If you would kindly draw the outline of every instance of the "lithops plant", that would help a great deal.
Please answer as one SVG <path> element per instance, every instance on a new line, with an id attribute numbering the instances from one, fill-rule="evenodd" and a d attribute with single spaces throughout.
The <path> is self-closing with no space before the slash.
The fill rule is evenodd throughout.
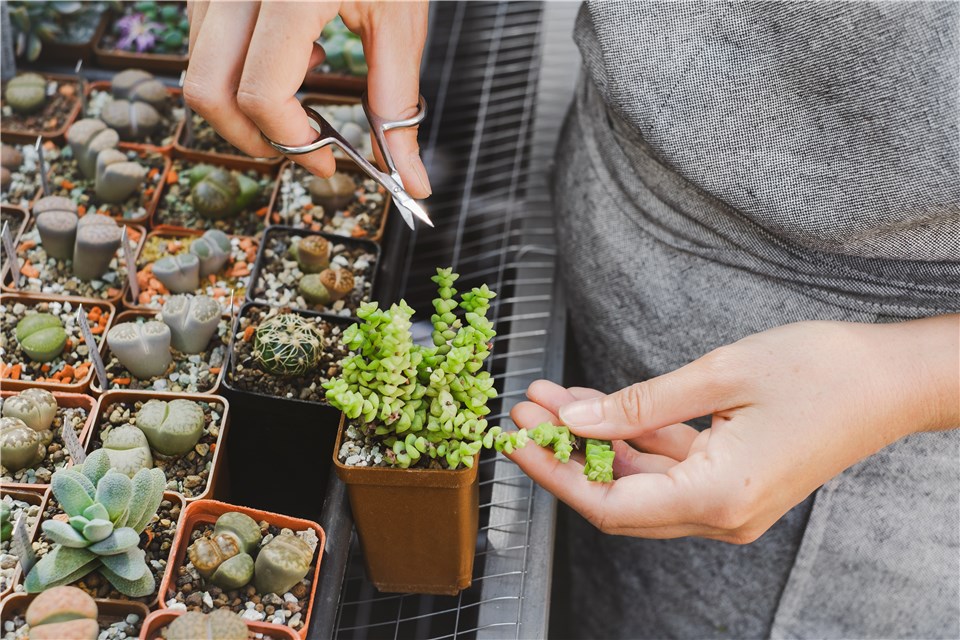
<path id="1" fill-rule="evenodd" d="M 170 329 L 174 348 L 184 353 L 195 354 L 204 351 L 219 326 L 221 309 L 218 301 L 206 295 L 187 296 L 179 294 L 168 299 L 162 307 L 160 316 Z"/>
<path id="2" fill-rule="evenodd" d="M 115 75 L 111 84 L 111 89 L 113 97 L 118 100 L 136 101 L 146 103 L 158 110 L 163 108 L 167 100 L 168 94 L 164 85 L 151 74 L 139 69 L 127 69 Z"/>
<path id="3" fill-rule="evenodd" d="M 189 611 L 177 617 L 165 630 L 165 640 L 248 640 L 249 632 L 246 624 L 240 616 L 227 609 L 217 609 L 207 614 L 196 611 Z"/>
<path id="4" fill-rule="evenodd" d="M 0 540 L 5 541 L 9 540 L 12 536 L 13 524 L 11 521 L 11 506 L 6 502 L 0 502 Z"/>
<path id="5" fill-rule="evenodd" d="M 0 464 L 10 472 L 15 472 L 25 468 L 34 467 L 45 457 L 46 449 L 41 441 L 39 433 L 30 428 L 20 418 L 4 417 L 0 419 Z"/>
<path id="6" fill-rule="evenodd" d="M 92 180 L 96 178 L 97 158 L 100 152 L 106 149 L 115 149 L 119 142 L 119 134 L 99 119 L 88 118 L 79 120 L 73 124 L 67 132 L 66 138 L 75 159 L 82 174 L 88 179 Z"/>
<path id="7" fill-rule="evenodd" d="M 176 294 L 192 292 L 199 288 L 200 280 L 200 259 L 192 253 L 182 253 L 177 255 L 163 257 L 152 264 L 152 271 L 155 277 L 170 291 Z"/>
<path id="8" fill-rule="evenodd" d="M 255 333 L 253 352 L 253 356 L 258 365 L 266 371 L 279 376 L 289 376 L 302 375 L 316 368 L 322 352 L 320 336 L 310 322 L 297 314 L 287 313 L 271 317 L 260 324 Z"/>
<path id="9" fill-rule="evenodd" d="M 169 402 L 152 398 L 137 412 L 135 420 L 136 426 L 146 437 L 153 450 L 162 455 L 169 456 L 178 456 L 186 454 L 195 447 L 203 433 L 205 422 L 203 410 L 197 402 L 184 399 L 176 399 Z"/>
<path id="10" fill-rule="evenodd" d="M 254 568 L 254 585 L 260 594 L 274 593 L 282 596 L 304 578 L 309 570 L 313 555 L 313 551 L 307 543 L 294 534 L 282 534 L 276 536 L 259 551 Z"/>
<path id="11" fill-rule="evenodd" d="M 317 273 L 304 275 L 298 283 L 298 292 L 308 304 L 323 305 L 329 305 L 332 299 L 329 291 L 323 283 L 320 273 Z"/>
<path id="12" fill-rule="evenodd" d="M 16 113 L 26 115 L 37 111 L 43 108 L 47 100 L 47 81 L 43 76 L 33 73 L 24 73 L 13 78 L 7 84 L 4 97 L 6 103 Z"/>
<path id="13" fill-rule="evenodd" d="M 260 188 L 257 182 L 241 173 L 207 165 L 199 165 L 190 172 L 191 202 L 199 216 L 209 219 L 224 219 L 235 215 L 250 205 L 259 193 Z"/>
<path id="14" fill-rule="evenodd" d="M 308 183 L 307 187 L 313 203 L 323 207 L 326 212 L 332 212 L 346 207 L 355 196 L 356 185 L 351 177 L 343 173 L 336 173 L 329 178 L 312 177 Z"/>
<path id="15" fill-rule="evenodd" d="M 29 627 L 29 636 L 31 640 L 96 640 L 99 633 L 97 604 L 91 596 L 77 587 L 59 586 L 45 591 L 37 596 L 29 605 L 25 614 L 26 622 Z"/>
<path id="16" fill-rule="evenodd" d="M 122 229 L 111 217 L 101 214 L 88 214 L 81 218 L 78 223 L 73 254 L 73 273 L 77 278 L 88 281 L 100 278 L 108 271 L 110 264 L 120 246 L 122 235 Z"/>
<path id="17" fill-rule="evenodd" d="M 228 512 L 221 515 L 216 521 L 212 536 L 198 538 L 187 550 L 188 558 L 202 577 L 223 589 L 237 589 L 249 583 L 254 573 L 254 562 L 250 554 L 257 548 L 262 538 L 259 525 L 250 516 L 237 512 Z"/>
<path id="18" fill-rule="evenodd" d="M 21 348 L 33 362 L 48 362 L 60 356 L 66 346 L 67 336 L 61 321 L 57 316 L 47 313 L 36 313 L 24 317 L 18 322 L 15 332 L 16 338 Z"/>
<path id="19" fill-rule="evenodd" d="M 110 430 L 103 439 L 102 448 L 108 455 L 111 468 L 131 478 L 142 469 L 148 469 L 153 468 L 154 462 L 148 438 L 140 428 L 130 424 L 118 426 Z"/>
<path id="20" fill-rule="evenodd" d="M 319 235 L 304 236 L 301 241 L 291 246 L 296 260 L 301 271 L 306 274 L 319 273 L 329 266 L 332 249 L 331 243 L 325 238 Z"/>
<path id="21" fill-rule="evenodd" d="M 121 323 L 111 328 L 107 335 L 107 343 L 111 351 L 125 368 L 139 379 L 147 379 L 163 374 L 172 361 L 170 346 L 171 332 L 167 325 L 158 321 L 149 321 L 144 323 L 130 322 Z"/>
<path id="22" fill-rule="evenodd" d="M 95 191 L 97 197 L 101 202 L 115 204 L 124 202 L 140 188 L 146 176 L 147 169 L 139 163 L 128 160 L 126 154 L 115 149 L 105 149 L 98 154 L 96 162 Z"/>
<path id="23" fill-rule="evenodd" d="M 102 109 L 100 117 L 108 126 L 117 131 L 122 140 L 140 140 L 147 137 L 155 131 L 160 123 L 161 117 L 158 111 L 151 105 L 145 102 L 122 100 L 115 100 Z"/>
<path id="24" fill-rule="evenodd" d="M 54 544 L 52 549 L 42 557 L 28 574 L 24 583 L 27 592 L 34 593 L 73 582 L 97 569 L 119 592 L 131 597 L 149 596 L 156 591 L 155 578 L 145 562 L 145 552 L 139 548 L 140 535 L 156 513 L 162 499 L 166 478 L 160 469 L 142 469 L 132 479 L 110 468 L 110 460 L 107 453 L 101 449 L 90 454 L 82 465 L 60 470 L 53 474 L 51 486 L 53 493 L 67 517 L 67 521 L 52 519 L 43 521 L 41 528 Z"/>
<path id="25" fill-rule="evenodd" d="M 67 260 L 72 258 L 78 223 L 78 207 L 71 199 L 60 196 L 47 196 L 40 199 L 34 204 L 32 209 L 37 230 L 40 235 L 41 243 L 48 256 L 60 260 Z"/>
<path id="26" fill-rule="evenodd" d="M 329 292 L 331 301 L 336 301 L 345 297 L 354 290 L 355 282 L 354 276 L 352 272 L 344 268 L 337 269 L 327 269 L 319 274 L 321 282 Z"/>
<path id="27" fill-rule="evenodd" d="M 209 275 L 218 273 L 229 259 L 231 250 L 230 238 L 223 232 L 217 229 L 212 229 L 205 232 L 202 236 L 191 243 L 189 251 L 199 259 L 200 263 L 199 274 L 201 278 L 205 278 Z"/>
<path id="28" fill-rule="evenodd" d="M 47 390 L 36 388 L 30 388 L 6 399 L 3 404 L 2 413 L 3 417 L 11 417 L 20 419 L 29 427 L 38 433 L 43 443 L 48 446 L 53 439 L 52 424 L 58 410 L 58 406 L 55 396 Z"/>

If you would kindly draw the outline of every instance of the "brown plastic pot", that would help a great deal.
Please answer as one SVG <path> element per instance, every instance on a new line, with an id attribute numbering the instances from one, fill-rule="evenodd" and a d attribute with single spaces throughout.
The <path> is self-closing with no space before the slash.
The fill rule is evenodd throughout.
<path id="1" fill-rule="evenodd" d="M 45 507 L 48 495 L 48 485 L 27 485 L 31 490 L 23 490 L 16 488 L 23 485 L 4 485 L 0 490 L 0 495 L 10 495 L 15 499 L 31 505 L 36 505 L 40 507 L 40 513 L 33 524 L 28 530 L 30 538 L 33 539 L 39 526 L 43 510 Z M 20 581 L 22 569 L 18 561 L 8 587 L 0 593 L 0 600 L 4 599 L 8 594 L 12 593 L 14 588 Z M 38 491 L 32 488 L 41 489 Z"/>
<path id="2" fill-rule="evenodd" d="M 39 135 L 46 140 L 64 141 L 65 133 L 77 118 L 81 108 L 81 102 L 78 96 L 74 98 L 74 104 L 62 125 L 54 130 L 45 132 L 38 130 L 13 131 L 0 124 L 0 137 L 7 143 L 34 143 Z M 77 84 L 77 91 L 80 91 L 79 81 L 76 76 L 43 73 L 44 77 L 49 80 L 55 80 L 61 83 L 70 83 Z"/>
<path id="3" fill-rule="evenodd" d="M 203 151 L 188 147 L 183 143 L 184 131 L 186 127 L 185 120 L 182 120 L 176 132 L 173 148 L 176 156 L 185 159 L 198 163 L 217 164 L 237 159 L 263 166 L 274 167 L 279 166 L 284 160 L 285 156 L 278 156 L 274 158 L 255 158 L 250 156 L 209 151 Z"/>
<path id="4" fill-rule="evenodd" d="M 135 231 L 136 235 L 136 245 L 133 249 L 135 255 L 139 255 L 147 233 L 143 226 L 134 224 L 127 224 L 129 234 Z M 129 286 L 128 279 L 125 278 L 118 290 L 118 294 L 102 299 L 113 305 L 120 305 L 128 290 Z M 9 293 L 16 293 L 24 289 L 14 289 L 11 284 L 12 278 L 8 268 L 3 271 L 2 290 Z M 66 293 L 56 294 L 61 297 L 73 300 L 82 298 L 82 296 L 74 296 Z M 126 260 L 121 247 L 116 253 L 118 261 Z M 36 292 L 26 292 L 31 294 Z"/>
<path id="5" fill-rule="evenodd" d="M 150 390 L 149 393 L 158 397 L 168 398 L 180 395 L 187 395 L 193 397 L 200 396 L 209 397 L 216 393 L 221 383 L 227 358 L 229 354 L 225 354 L 224 361 L 215 379 L 214 385 L 210 389 L 201 392 L 189 393 L 174 391 L 156 391 Z M 157 315 L 157 310 L 149 311 L 123 311 L 115 319 L 113 326 L 126 322 L 134 321 L 138 317 L 150 318 Z M 94 375 L 90 382 L 90 391 L 97 396 L 103 394 L 105 390 L 101 388 L 99 381 Z M 106 366 L 109 362 L 109 347 L 106 340 L 102 340 L 100 344 L 100 353 Z M 147 394 L 148 390 L 128 390 L 121 387 L 111 387 L 105 391 L 131 391 Z M 225 315 L 221 318 L 229 320 L 229 316 Z"/>
<path id="6" fill-rule="evenodd" d="M 103 330 L 99 335 L 94 334 L 94 339 L 98 341 L 98 348 L 102 348 L 106 342 L 105 337 L 113 323 L 116 315 L 115 305 L 105 301 L 81 298 L 67 298 L 58 296 L 22 294 L 3 294 L 3 303 L 7 305 L 20 303 L 30 307 L 43 302 L 68 302 L 75 307 L 82 305 L 86 308 L 97 307 L 109 315 Z M 93 363 L 91 361 L 89 370 L 82 378 L 65 384 L 52 380 L 29 381 L 23 380 L 2 379 L 2 384 L 5 390 L 17 391 L 33 387 L 37 387 L 53 391 L 76 393 L 83 393 L 88 387 L 92 378 L 95 374 Z M 4 365 L 10 364 L 4 361 Z"/>
<path id="7" fill-rule="evenodd" d="M 303 615 L 304 625 L 298 633 L 300 638 L 306 639 L 316 591 L 325 542 L 325 532 L 317 523 L 307 520 L 212 500 L 199 500 L 188 504 L 181 517 L 171 553 L 171 559 L 160 587 L 160 609 L 166 609 L 166 600 L 176 594 L 176 578 L 179 574 L 180 567 L 184 565 L 187 549 L 191 541 L 191 534 L 201 524 L 214 524 L 219 517 L 228 511 L 239 512 L 249 516 L 258 522 L 265 521 L 269 524 L 283 528 L 288 528 L 296 532 L 312 528 L 319 540 L 316 552 L 316 560 L 310 594 Z M 268 629 L 289 628 L 282 625 L 262 623 Z"/>
<path id="8" fill-rule="evenodd" d="M 229 402 L 221 396 L 214 396 L 177 393 L 162 394 L 158 392 L 136 391 L 108 391 L 98 399 L 93 417 L 88 426 L 86 438 L 82 441 L 87 455 L 93 452 L 92 444 L 99 432 L 101 419 L 108 409 L 118 402 L 131 403 L 153 399 L 159 399 L 167 401 L 177 399 L 197 400 L 210 403 L 219 403 L 222 407 L 218 438 L 215 444 L 214 454 L 211 463 L 211 469 L 205 489 L 194 497 L 181 496 L 186 504 L 197 500 L 210 498 L 218 494 L 226 465 L 224 443 L 229 423 Z"/>
<path id="9" fill-rule="evenodd" d="M 119 622 L 124 619 L 130 614 L 134 614 L 140 617 L 142 630 L 149 613 L 149 608 L 141 602 L 104 599 L 95 599 L 98 611 L 97 619 L 102 629 L 112 624 Z M 38 594 L 17 593 L 5 599 L 0 606 L 0 620 L 4 624 L 25 613 L 27 608 Z"/>
<path id="10" fill-rule="evenodd" d="M 361 543 L 368 576 L 379 590 L 385 592 L 454 595 L 471 585 L 478 528 L 479 500 L 478 459 L 472 467 L 455 470 L 404 469 L 383 467 L 355 467 L 342 464 L 338 457 L 345 431 L 345 422 L 343 416 L 333 454 L 333 464 L 338 477 L 346 484 L 353 517 Z M 398 547 L 398 532 L 402 532 L 403 548 Z"/>
<path id="11" fill-rule="evenodd" d="M 159 609 L 148 616 L 141 630 L 139 640 L 163 640 L 162 631 L 177 618 L 187 612 L 182 610 Z M 259 634 L 266 640 L 299 640 L 300 636 L 294 631 L 288 627 L 266 623 L 244 620 L 251 634 Z"/>
<path id="12" fill-rule="evenodd" d="M 189 55 L 157 54 L 151 54 L 130 52 L 113 49 L 106 49 L 100 46 L 104 35 L 117 18 L 122 17 L 109 10 L 100 29 L 94 38 L 93 52 L 99 66 L 118 69 L 137 68 L 169 75 L 177 75 L 188 67 Z"/>
<path id="13" fill-rule="evenodd" d="M 80 407 L 86 410 L 87 418 L 81 431 L 78 435 L 79 442 L 85 446 L 90 435 L 96 412 L 97 402 L 94 398 L 84 394 L 58 392 L 52 392 L 59 407 L 70 408 Z M 3 492 L 24 491 L 46 491 L 50 485 L 37 483 L 1 483 L 0 488 Z M 5 399 L 18 393 L 17 391 L 4 390 L 0 392 L 0 397 Z M 71 459 L 65 467 L 70 467 L 74 464 Z"/>
<path id="14" fill-rule="evenodd" d="M 128 150 L 143 151 L 164 154 L 168 154 L 173 147 L 173 142 L 167 145 L 160 146 L 143 143 L 125 142 L 121 140 L 118 145 L 119 149 Z M 88 101 L 94 90 L 111 92 L 112 88 L 112 81 L 95 81 L 86 85 L 85 93 L 88 99 Z M 182 101 L 182 90 L 177 87 L 166 87 L 168 95 L 178 101 Z M 182 125 L 181 120 L 174 129 L 173 139 L 176 139 Z"/>

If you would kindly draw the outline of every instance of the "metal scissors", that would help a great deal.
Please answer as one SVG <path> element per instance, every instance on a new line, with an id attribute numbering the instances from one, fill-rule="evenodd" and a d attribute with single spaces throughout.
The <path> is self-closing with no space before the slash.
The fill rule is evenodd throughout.
<path id="1" fill-rule="evenodd" d="M 261 132 L 263 139 L 278 151 L 286 155 L 298 155 L 307 154 L 329 145 L 336 145 L 373 179 L 383 186 L 393 196 L 394 202 L 409 228 L 414 229 L 414 216 L 430 226 L 434 226 L 423 207 L 404 189 L 401 178 L 386 142 L 385 133 L 393 129 L 415 126 L 425 118 L 427 111 L 426 101 L 421 94 L 418 103 L 418 114 L 405 120 L 393 121 L 383 119 L 372 111 L 365 92 L 362 97 L 362 105 L 378 147 L 387 165 L 389 173 L 382 172 L 370 162 L 348 142 L 318 112 L 304 106 L 304 111 L 319 127 L 318 137 L 311 143 L 301 146 L 287 146 L 274 141 Z"/>

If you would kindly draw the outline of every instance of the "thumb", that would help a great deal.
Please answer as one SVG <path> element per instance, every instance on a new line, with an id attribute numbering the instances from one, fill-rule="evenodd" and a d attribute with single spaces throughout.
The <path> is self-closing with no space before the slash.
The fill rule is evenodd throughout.
<path id="1" fill-rule="evenodd" d="M 718 371 L 718 367 L 714 366 L 715 356 L 710 354 L 675 371 L 630 386 L 608 395 L 569 403 L 559 409 L 559 418 L 579 436 L 612 440 L 633 438 L 654 430 L 730 408 L 736 404 L 732 400 L 733 387 L 726 374 Z"/>

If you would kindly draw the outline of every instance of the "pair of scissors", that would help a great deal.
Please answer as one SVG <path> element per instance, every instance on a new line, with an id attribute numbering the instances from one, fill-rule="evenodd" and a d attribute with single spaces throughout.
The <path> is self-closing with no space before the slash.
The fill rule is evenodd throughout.
<path id="1" fill-rule="evenodd" d="M 419 96 L 417 114 L 405 120 L 394 121 L 383 119 L 372 111 L 365 92 L 362 97 L 362 105 L 382 157 L 386 163 L 389 173 L 382 171 L 376 167 L 359 152 L 331 125 L 315 110 L 304 107 L 304 111 L 319 127 L 318 136 L 313 142 L 300 146 L 287 146 L 272 140 L 262 133 L 263 139 L 278 151 L 286 155 L 298 155 L 307 154 L 329 145 L 337 146 L 358 165 L 364 172 L 381 185 L 393 196 L 394 201 L 404 220 L 411 229 L 415 228 L 414 217 L 418 218 L 430 227 L 434 226 L 423 207 L 404 189 L 402 181 L 385 138 L 386 132 L 393 129 L 416 126 L 426 117 L 427 108 L 423 95 Z"/>

